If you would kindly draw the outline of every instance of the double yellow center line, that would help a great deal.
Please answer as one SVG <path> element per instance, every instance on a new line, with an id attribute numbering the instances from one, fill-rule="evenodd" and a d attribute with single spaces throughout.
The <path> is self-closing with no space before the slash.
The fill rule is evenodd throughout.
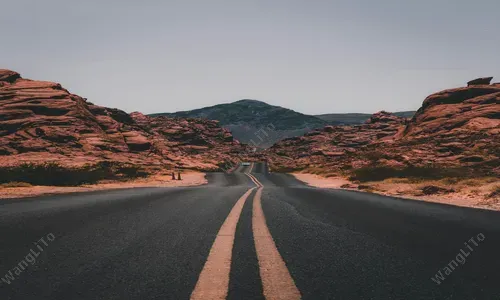
<path id="1" fill-rule="evenodd" d="M 274 241 L 267 226 L 261 203 L 262 191 L 264 187 L 261 182 L 250 173 L 254 166 L 253 162 L 249 171 L 245 174 L 255 183 L 257 187 L 251 188 L 243 194 L 233 207 L 220 229 L 210 251 L 209 255 L 200 275 L 194 290 L 191 295 L 191 299 L 201 300 L 214 299 L 226 299 L 228 291 L 232 254 L 236 227 L 244 205 L 247 199 L 254 189 L 258 188 L 253 198 L 252 225 L 253 234 L 259 266 L 259 270 L 263 288 L 263 292 L 266 299 L 285 299 L 290 300 L 301 299 L 301 295 L 294 282 L 288 270 L 284 261 L 278 251 Z"/>

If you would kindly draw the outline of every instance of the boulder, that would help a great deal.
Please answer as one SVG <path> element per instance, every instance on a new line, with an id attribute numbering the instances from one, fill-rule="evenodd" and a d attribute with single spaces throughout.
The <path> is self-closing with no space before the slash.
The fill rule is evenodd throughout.
<path id="1" fill-rule="evenodd" d="M 452 189 L 449 189 L 437 186 L 431 185 L 427 185 L 429 186 L 425 186 L 422 188 L 422 192 L 425 196 L 426 195 L 443 194 L 456 192 Z"/>
<path id="2" fill-rule="evenodd" d="M 16 72 L 9 70 L 4 69 L 0 69 L 0 81 L 13 82 L 18 79 L 20 78 L 20 74 Z"/>
<path id="3" fill-rule="evenodd" d="M 482 77 L 484 78 L 479 78 L 472 80 L 467 83 L 468 86 L 481 85 L 490 85 L 491 81 L 492 81 L 493 77 Z"/>

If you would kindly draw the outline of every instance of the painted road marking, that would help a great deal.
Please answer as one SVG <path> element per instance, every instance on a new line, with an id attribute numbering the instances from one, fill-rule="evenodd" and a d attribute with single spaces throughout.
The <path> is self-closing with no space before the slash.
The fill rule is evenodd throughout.
<path id="1" fill-rule="evenodd" d="M 246 174 L 254 183 L 257 187 L 261 187 L 263 186 L 254 176 L 250 174 Z"/>
<path id="2" fill-rule="evenodd" d="M 252 172 L 254 165 L 253 161 L 251 164 L 251 166 L 248 172 L 246 173 L 249 174 Z"/>
<path id="3" fill-rule="evenodd" d="M 251 188 L 237 201 L 221 227 L 213 244 L 206 262 L 201 272 L 190 299 L 200 300 L 215 299 L 226 299 L 228 291 L 232 252 L 236 228 L 241 212 L 246 200 L 255 188 Z"/>
<path id="4" fill-rule="evenodd" d="M 246 174 L 254 183 L 258 187 L 264 186 L 251 174 L 252 169 L 253 171 L 254 163 L 252 163 L 249 171 L 245 172 L 245 176 Z"/>
<path id="5" fill-rule="evenodd" d="M 253 162 L 249 172 L 245 173 L 257 186 L 246 191 L 235 204 L 221 227 L 212 246 L 206 262 L 201 272 L 190 299 L 197 300 L 218 300 L 226 299 L 228 292 L 233 247 L 236 229 L 243 207 L 247 199 L 256 187 L 257 191 L 253 199 L 252 218 L 252 228 L 259 266 L 259 270 L 265 298 L 269 300 L 281 299 L 286 300 L 290 300 L 301 299 L 301 295 L 294 282 L 285 263 L 278 250 L 267 226 L 261 203 L 262 191 L 264 187 L 257 178 L 250 173 L 253 168 Z"/>
<path id="6" fill-rule="evenodd" d="M 252 227 L 256 251 L 259 263 L 259 271 L 263 286 L 264 295 L 267 300 L 273 300 L 277 299 L 290 300 L 301 299 L 301 295 L 293 280 L 285 263 L 279 252 L 268 228 L 261 204 L 262 191 L 264 187 L 253 175 L 247 174 L 256 181 L 259 187 L 253 199 L 252 223 Z"/>

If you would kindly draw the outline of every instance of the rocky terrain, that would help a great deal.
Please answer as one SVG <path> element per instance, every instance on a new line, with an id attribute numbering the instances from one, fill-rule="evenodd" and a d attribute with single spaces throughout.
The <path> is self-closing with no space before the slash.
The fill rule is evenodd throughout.
<path id="1" fill-rule="evenodd" d="M 403 131 L 407 120 L 383 111 L 373 115 L 365 124 L 350 126 L 327 126 L 321 129 L 315 130 L 302 136 L 286 139 L 274 145 L 267 152 L 272 169 L 290 171 L 319 168 L 333 172 L 338 172 L 360 166 L 359 162 L 364 158 L 360 156 L 360 151 L 376 143 L 389 143 L 397 133 Z"/>
<path id="2" fill-rule="evenodd" d="M 218 120 L 222 126 L 230 130 L 237 139 L 242 142 L 258 148 L 265 148 L 269 147 L 278 141 L 288 137 L 300 136 L 316 128 L 320 128 L 330 123 L 315 117 L 299 113 L 292 110 L 277 106 L 273 106 L 261 101 L 245 99 L 231 103 L 217 105 L 189 111 L 184 111 L 173 113 L 166 113 L 154 114 L 151 116 L 163 116 L 187 118 L 201 118 L 214 120 Z"/>
<path id="3" fill-rule="evenodd" d="M 267 151 L 273 169 L 290 170 L 319 169 L 326 174 L 345 174 L 363 180 L 380 180 L 391 177 L 451 177 L 500 176 L 500 84 L 490 84 L 491 78 L 469 81 L 468 86 L 442 91 L 427 97 L 412 119 L 406 119 L 384 112 L 376 113 L 365 124 L 353 126 L 328 126 L 302 136 L 281 141 Z"/>
<path id="4" fill-rule="evenodd" d="M 342 176 L 358 182 L 379 181 L 391 178 L 422 178 L 426 179 L 500 177 L 500 84 L 490 84 L 492 78 L 480 78 L 469 82 L 468 86 L 442 91 L 429 96 L 411 119 L 382 111 L 371 116 L 365 123 L 357 125 L 325 125 L 325 121 L 253 100 L 245 100 L 190 112 L 164 116 L 147 116 L 137 112 L 129 114 L 120 110 L 96 105 L 79 96 L 72 94 L 57 83 L 24 79 L 17 73 L 9 70 L 0 70 L 0 182 L 16 181 L 35 176 L 40 183 L 47 178 L 63 178 L 72 183 L 80 183 L 109 177 L 117 174 L 140 176 L 166 170 L 187 169 L 215 171 L 229 169 L 242 160 L 267 160 L 274 171 L 301 171 L 331 176 Z M 250 146 L 237 142 L 228 128 L 249 133 Z M 304 135 L 283 139 L 264 152 L 251 153 L 252 147 L 264 148 L 288 135 L 297 135 L 302 131 L 308 131 Z M 65 171 L 69 168 L 79 168 L 81 174 L 70 180 L 74 174 Z M 224 121 L 210 120 L 206 118 L 218 118 Z M 312 125 L 322 128 L 302 127 Z M 193 114 L 199 118 L 189 118 Z"/>
<path id="5" fill-rule="evenodd" d="M 234 160 L 234 152 L 243 151 L 245 146 L 234 140 L 230 132 L 219 126 L 217 121 L 194 119 L 166 118 L 151 118 L 138 113 L 128 114 L 118 109 L 108 108 L 95 105 L 80 96 L 72 94 L 57 83 L 24 79 L 17 73 L 9 70 L 0 70 L 0 167 L 11 167 L 26 163 L 39 164 L 53 163 L 63 167 L 80 167 L 98 164 L 103 162 L 140 167 L 147 171 L 180 168 L 186 168 L 204 170 L 217 170 L 222 163 Z M 10 170 L 0 174 L 2 181 L 14 171 Z"/>
<path id="6" fill-rule="evenodd" d="M 319 128 L 329 125 L 357 125 L 362 124 L 370 118 L 372 114 L 352 113 L 346 113 L 315 115 L 316 116 L 302 114 L 289 109 L 277 106 L 273 106 L 261 101 L 244 99 L 231 103 L 217 105 L 189 111 L 183 111 L 172 113 L 165 113 L 153 114 L 150 116 L 164 116 L 188 118 L 200 118 L 218 120 L 222 126 L 230 130 L 235 137 L 240 141 L 259 148 L 267 148 L 279 141 L 287 138 L 300 136 Z M 415 114 L 414 110 L 404 112 L 396 112 L 395 115 L 402 117 L 411 117 Z"/>

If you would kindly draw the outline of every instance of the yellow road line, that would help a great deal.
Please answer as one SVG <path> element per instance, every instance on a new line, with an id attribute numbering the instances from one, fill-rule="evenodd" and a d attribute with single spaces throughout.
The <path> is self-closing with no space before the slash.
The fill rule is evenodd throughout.
<path id="1" fill-rule="evenodd" d="M 232 252 L 236 227 L 246 200 L 255 188 L 251 188 L 242 196 L 239 199 L 234 206 L 221 227 L 213 244 L 206 262 L 201 272 L 190 299 L 197 300 L 207 300 L 226 299 L 228 291 Z"/>
<path id="2" fill-rule="evenodd" d="M 253 170 L 254 164 L 253 162 L 251 165 L 251 167 L 249 171 L 245 173 L 257 186 L 258 187 L 264 186 L 255 178 L 256 177 L 252 175 L 251 172 Z"/>
<path id="3" fill-rule="evenodd" d="M 255 179 L 260 186 L 257 191 L 253 199 L 252 226 L 253 233 L 257 256 L 258 258 L 260 275 L 263 286 L 264 295 L 267 300 L 273 300 L 277 299 L 290 300 L 301 299 L 301 295 L 293 280 L 285 263 L 279 252 L 268 228 L 261 204 L 263 186 L 255 177 Z"/>
<path id="4" fill-rule="evenodd" d="M 251 164 L 250 170 L 246 173 L 250 174 L 252 172 L 254 165 L 253 161 Z"/>
<path id="5" fill-rule="evenodd" d="M 263 186 L 257 179 L 257 178 L 250 174 L 246 174 L 256 185 L 257 187 L 261 187 Z"/>

